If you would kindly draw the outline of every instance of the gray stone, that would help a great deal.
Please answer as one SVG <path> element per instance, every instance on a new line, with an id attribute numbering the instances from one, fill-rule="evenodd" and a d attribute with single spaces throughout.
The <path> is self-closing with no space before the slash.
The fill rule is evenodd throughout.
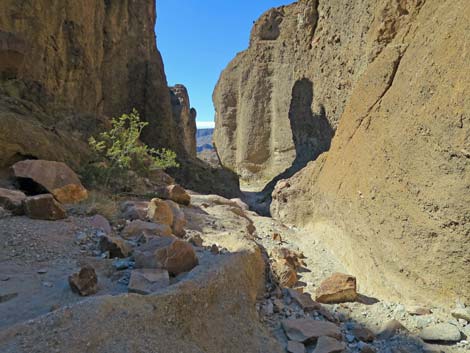
<path id="1" fill-rule="evenodd" d="M 436 341 L 453 342 L 457 342 L 461 340 L 461 333 L 459 329 L 455 326 L 451 324 L 446 323 L 438 324 L 424 328 L 421 332 L 419 336 L 425 341 Z"/>
<path id="2" fill-rule="evenodd" d="M 451 313 L 454 318 L 458 319 L 462 319 L 467 321 L 468 323 L 470 320 L 470 308 L 456 308 Z"/>
<path id="3" fill-rule="evenodd" d="M 296 341 L 304 343 L 315 341 L 322 336 L 328 336 L 340 339 L 341 337 L 341 332 L 339 328 L 334 324 L 329 322 L 323 321 L 318 321 L 306 318 L 304 319 L 291 319 L 282 321 L 282 326 L 286 334 L 290 340 Z"/>
<path id="4" fill-rule="evenodd" d="M 141 269 L 132 271 L 128 287 L 128 291 L 134 293 L 145 295 L 150 294 L 160 289 L 166 288 L 170 285 L 169 274 L 167 270 L 159 269 Z"/>
<path id="5" fill-rule="evenodd" d="M 321 336 L 318 340 L 316 347 L 313 353 L 342 353 L 346 348 L 346 347 L 345 343 L 341 342 L 334 338 L 326 336 Z"/>

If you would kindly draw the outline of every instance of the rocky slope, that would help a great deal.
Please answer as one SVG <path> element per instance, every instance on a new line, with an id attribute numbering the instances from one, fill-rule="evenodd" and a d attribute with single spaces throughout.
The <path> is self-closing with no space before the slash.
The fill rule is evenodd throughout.
<path id="1" fill-rule="evenodd" d="M 462 73 L 470 70 L 465 40 L 470 34 L 468 25 L 469 9 L 465 1 L 375 1 L 364 0 L 346 4 L 341 1 L 300 1 L 290 6 L 270 10 L 255 24 L 249 49 L 238 55 L 223 73 L 214 94 L 217 113 L 215 140 L 222 162 L 248 179 L 265 181 L 282 173 L 287 177 L 329 148 L 332 130 L 336 131 L 329 150 L 288 181 L 279 183 L 273 195 L 272 214 L 282 220 L 317 231 L 332 250 L 359 279 L 365 289 L 383 297 L 426 302 L 433 301 L 451 305 L 458 298 L 470 301 L 469 226 L 469 147 L 470 141 L 469 116 L 470 106 L 464 92 L 469 90 L 470 80 Z"/>

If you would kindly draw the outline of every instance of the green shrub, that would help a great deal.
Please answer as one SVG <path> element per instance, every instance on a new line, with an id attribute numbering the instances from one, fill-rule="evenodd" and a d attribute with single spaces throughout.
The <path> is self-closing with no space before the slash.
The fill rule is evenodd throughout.
<path id="1" fill-rule="evenodd" d="M 89 145 L 94 152 L 101 158 L 101 163 L 95 163 L 92 168 L 88 168 L 92 171 L 94 182 L 100 181 L 107 186 L 111 177 L 118 178 L 133 171 L 140 175 L 146 175 L 149 171 L 157 169 L 166 169 L 172 167 L 180 167 L 176 160 L 176 153 L 168 149 L 157 149 L 151 148 L 139 140 L 143 129 L 148 125 L 148 122 L 141 121 L 138 113 L 135 109 L 129 114 L 124 114 L 120 117 L 112 119 L 111 124 L 111 129 L 100 134 L 98 138 L 92 137 L 89 140 Z"/>

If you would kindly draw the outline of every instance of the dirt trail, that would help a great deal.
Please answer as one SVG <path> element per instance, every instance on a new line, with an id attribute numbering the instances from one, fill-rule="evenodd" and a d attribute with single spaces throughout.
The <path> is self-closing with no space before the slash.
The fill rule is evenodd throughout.
<path id="1" fill-rule="evenodd" d="M 358 290 L 364 303 L 349 303 L 337 305 L 324 305 L 340 323 L 347 345 L 347 352 L 360 352 L 364 345 L 351 331 L 356 327 L 366 327 L 378 335 L 382 331 L 385 324 L 395 319 L 399 322 L 410 332 L 385 339 L 376 338 L 372 345 L 378 352 L 390 353 L 401 352 L 442 352 L 457 353 L 470 352 L 470 343 L 466 337 L 470 337 L 470 326 L 467 322 L 453 318 L 449 310 L 438 307 L 429 307 L 432 313 L 428 315 L 412 315 L 409 311 L 413 308 L 400 303 L 387 301 L 382 298 L 374 298 L 367 296 L 371 293 L 361 292 L 361 284 L 358 282 Z M 343 265 L 328 249 L 317 234 L 291 226 L 286 225 L 269 217 L 263 217 L 254 212 L 250 212 L 250 216 L 256 228 L 256 242 L 265 249 L 268 256 L 275 248 L 285 248 L 298 252 L 303 253 L 305 266 L 299 270 L 297 287 L 305 293 L 309 293 L 315 300 L 315 292 L 321 282 L 335 272 L 351 274 Z M 259 304 L 260 315 L 275 336 L 285 345 L 287 341 L 280 324 L 281 320 L 288 318 L 308 317 L 309 315 L 294 303 L 289 303 L 289 296 L 284 293 L 283 300 L 288 308 L 278 312 L 269 310 L 275 300 L 275 293 L 270 293 Z M 465 340 L 453 345 L 428 345 L 419 338 L 419 334 L 423 328 L 439 323 L 450 323 L 459 327 L 464 334 Z M 257 187 L 245 189 L 244 201 L 250 204 L 251 208 L 266 214 L 266 201 L 262 194 L 256 192 Z M 281 236 L 282 242 L 272 239 L 275 232 Z M 307 348 L 307 352 L 313 352 L 313 348 Z"/>

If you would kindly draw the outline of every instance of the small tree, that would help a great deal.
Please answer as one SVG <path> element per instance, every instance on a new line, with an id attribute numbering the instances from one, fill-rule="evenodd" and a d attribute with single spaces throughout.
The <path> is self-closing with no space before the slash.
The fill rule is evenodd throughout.
<path id="1" fill-rule="evenodd" d="M 120 174 L 133 170 L 140 174 L 144 174 L 150 170 L 161 169 L 166 169 L 172 167 L 180 167 L 176 160 L 176 153 L 168 149 L 157 149 L 151 148 L 139 140 L 143 129 L 148 125 L 148 122 L 141 121 L 138 113 L 135 109 L 129 114 L 124 114 L 117 118 L 111 120 L 111 129 L 100 134 L 98 138 L 91 137 L 89 140 L 89 146 L 108 163 L 105 163 L 106 175 L 104 183 L 107 187 L 111 175 Z"/>

